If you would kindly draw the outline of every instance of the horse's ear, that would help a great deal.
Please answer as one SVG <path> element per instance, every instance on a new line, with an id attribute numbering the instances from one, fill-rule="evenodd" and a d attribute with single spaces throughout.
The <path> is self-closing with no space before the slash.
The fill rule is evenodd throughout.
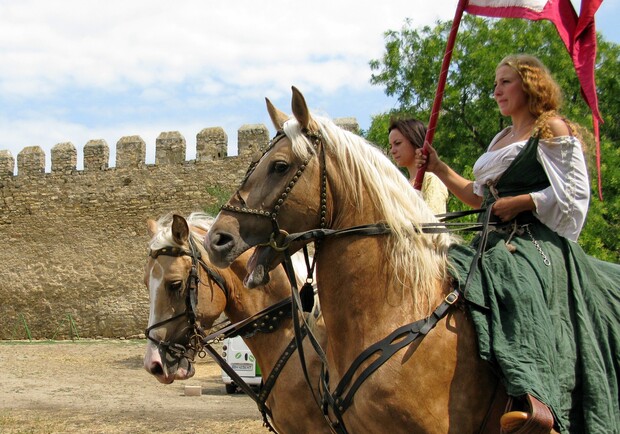
<path id="1" fill-rule="evenodd" d="M 288 119 L 290 117 L 275 107 L 268 98 L 265 98 L 268 112 L 272 122 L 276 130 L 282 130 L 284 124 Z"/>
<path id="2" fill-rule="evenodd" d="M 189 227 L 186 220 L 181 216 L 174 214 L 173 216 L 172 231 L 172 235 L 175 242 L 181 245 L 185 244 L 187 242 L 189 235 Z"/>
<path id="3" fill-rule="evenodd" d="M 317 131 L 318 127 L 316 123 L 312 118 L 306 102 L 304 97 L 300 91 L 294 86 L 292 86 L 292 90 L 293 94 L 292 99 L 292 110 L 295 117 L 299 123 L 302 129 L 313 131 Z"/>
<path id="4" fill-rule="evenodd" d="M 308 129 L 310 122 L 310 114 L 304 97 L 300 91 L 294 86 L 292 86 L 292 110 L 295 117 L 298 121 L 302 129 Z"/>
<path id="5" fill-rule="evenodd" d="M 156 234 L 157 230 L 157 224 L 155 220 L 149 218 L 148 220 L 147 218 L 147 230 L 148 234 L 151 238 Z"/>

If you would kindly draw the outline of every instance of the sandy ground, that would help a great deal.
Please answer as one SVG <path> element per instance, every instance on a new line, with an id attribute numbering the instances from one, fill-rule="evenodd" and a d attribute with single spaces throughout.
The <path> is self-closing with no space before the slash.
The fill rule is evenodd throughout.
<path id="1" fill-rule="evenodd" d="M 0 342 L 0 433 L 102 433 L 267 433 L 255 403 L 247 396 L 241 393 L 230 395 L 226 394 L 219 367 L 208 356 L 198 361 L 195 376 L 191 379 L 166 385 L 161 384 L 143 369 L 143 358 L 146 340 L 81 340 L 73 342 Z M 185 385 L 202 386 L 201 396 L 185 396 Z"/>

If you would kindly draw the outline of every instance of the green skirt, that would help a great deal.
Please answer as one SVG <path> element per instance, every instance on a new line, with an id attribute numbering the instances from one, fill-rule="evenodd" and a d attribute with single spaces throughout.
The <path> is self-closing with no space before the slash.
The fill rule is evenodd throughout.
<path id="1" fill-rule="evenodd" d="M 500 372 L 508 394 L 512 396 L 531 394 L 549 406 L 562 432 L 581 433 L 620 433 L 620 265 L 604 262 L 587 255 L 578 244 L 559 236 L 537 221 L 508 241 L 516 250 L 507 248 L 508 233 L 494 231 L 489 234 L 486 249 L 476 267 L 465 297 L 478 334 L 480 356 L 494 365 Z M 462 290 L 477 248 L 478 238 L 470 245 L 453 245 L 449 254 L 454 276 Z"/>

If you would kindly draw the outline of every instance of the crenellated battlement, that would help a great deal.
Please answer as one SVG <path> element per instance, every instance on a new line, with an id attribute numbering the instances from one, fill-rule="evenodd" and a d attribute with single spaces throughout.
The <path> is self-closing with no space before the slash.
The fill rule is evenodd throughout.
<path id="1" fill-rule="evenodd" d="M 31 176 L 45 173 L 46 155 L 40 146 L 31 146 L 23 149 L 17 156 L 17 175 L 14 175 L 15 160 L 9 151 L 0 151 L 0 178 L 24 175 Z M 228 136 L 222 127 L 211 127 L 201 130 L 196 136 L 195 161 L 213 161 L 228 158 Z M 186 140 L 179 131 L 161 132 L 156 141 L 155 165 L 182 164 L 186 162 Z M 145 166 L 146 144 L 140 136 L 123 136 L 116 144 L 115 168 L 141 168 Z M 237 157 L 247 157 L 264 148 L 270 139 L 268 129 L 262 124 L 247 124 L 238 129 Z M 83 147 L 83 171 L 107 170 L 109 166 L 110 149 L 105 140 L 90 140 Z M 51 151 L 51 172 L 70 173 L 75 171 L 78 165 L 76 147 L 70 141 L 54 145 Z M 341 118 L 334 121 L 340 126 L 354 132 L 360 131 L 355 118 Z"/>

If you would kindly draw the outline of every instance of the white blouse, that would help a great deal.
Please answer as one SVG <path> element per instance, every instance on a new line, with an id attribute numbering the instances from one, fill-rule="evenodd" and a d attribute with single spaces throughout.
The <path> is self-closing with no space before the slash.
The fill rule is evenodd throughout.
<path id="1" fill-rule="evenodd" d="M 535 205 L 534 214 L 541 222 L 560 235 L 572 241 L 576 241 L 584 224 L 589 204 L 590 192 L 589 180 L 585 160 L 580 141 L 575 136 L 561 136 L 548 139 L 540 139 L 537 151 L 537 159 L 543 166 L 551 185 L 541 191 L 529 193 Z M 475 178 L 474 185 L 474 193 L 483 197 L 484 187 L 488 181 L 495 182 L 511 163 L 525 146 L 527 141 L 516 142 L 498 150 L 489 150 L 503 132 L 500 132 L 492 141 L 486 153 L 477 160 L 473 168 Z"/>

